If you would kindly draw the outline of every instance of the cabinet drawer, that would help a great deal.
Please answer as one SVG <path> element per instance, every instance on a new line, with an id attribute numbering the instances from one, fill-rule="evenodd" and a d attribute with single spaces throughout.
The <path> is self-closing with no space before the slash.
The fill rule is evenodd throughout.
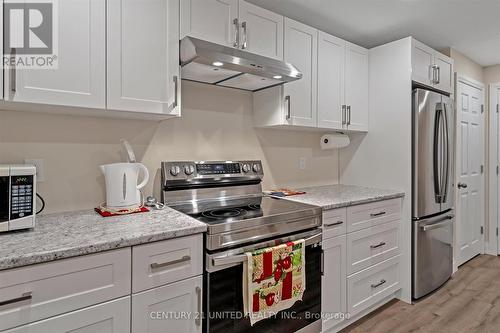
<path id="1" fill-rule="evenodd" d="M 400 253 L 399 234 L 399 229 L 400 221 L 396 221 L 385 224 L 361 230 L 347 235 L 347 274 L 352 274 L 363 269 L 392 257 Z"/>
<path id="2" fill-rule="evenodd" d="M 163 285 L 187 278 L 202 274 L 202 249 L 203 243 L 202 234 L 179 238 L 143 245 L 133 247 L 132 252 L 132 289 L 134 293 Z"/>
<path id="3" fill-rule="evenodd" d="M 130 294 L 130 268 L 130 248 L 68 259 L 9 270 L 0 271 L 0 302 L 5 304 L 0 306 L 0 331 L 9 328 L 29 323 L 120 297 Z"/>
<path id="4" fill-rule="evenodd" d="M 132 333 L 162 333 L 166 332 L 187 333 L 201 333 L 202 329 L 202 298 L 203 292 L 202 288 L 203 280 L 201 276 L 199 276 L 139 293 L 132 296 Z M 170 318 L 161 316 L 166 313 L 170 313 L 177 317 Z M 186 317 L 178 317 L 184 314 Z"/>
<path id="5" fill-rule="evenodd" d="M 347 208 L 347 232 L 351 232 L 392 221 L 400 220 L 401 214 L 401 198 L 393 199 L 361 205 L 353 206 Z"/>
<path id="6" fill-rule="evenodd" d="M 347 280 L 348 312 L 352 316 L 384 299 L 396 291 L 400 289 L 400 256 L 397 256 L 350 276 Z"/>
<path id="7" fill-rule="evenodd" d="M 86 333 L 92 332 L 99 333 L 121 333 L 130 332 L 130 297 L 126 297 L 106 303 L 76 311 L 12 329 L 3 333 Z"/>
<path id="8" fill-rule="evenodd" d="M 347 212 L 346 208 L 338 208 L 340 209 L 329 210 L 323 212 L 323 239 L 327 239 L 333 237 L 346 234 L 347 228 Z"/>

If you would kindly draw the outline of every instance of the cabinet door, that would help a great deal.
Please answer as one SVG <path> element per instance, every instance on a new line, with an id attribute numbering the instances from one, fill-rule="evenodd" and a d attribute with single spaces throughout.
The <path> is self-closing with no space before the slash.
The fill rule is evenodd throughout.
<path id="1" fill-rule="evenodd" d="M 285 24 L 284 59 L 298 68 L 304 76 L 299 80 L 288 83 L 284 85 L 284 96 L 287 101 L 285 106 L 287 123 L 293 125 L 317 127 L 317 56 L 318 30 L 298 22 L 285 18 Z"/>
<path id="2" fill-rule="evenodd" d="M 238 18 L 238 0 L 182 0 L 180 9 L 181 17 L 181 37 L 190 36 L 226 46 L 237 47 L 237 32 L 238 27 L 233 21 Z"/>
<path id="3" fill-rule="evenodd" d="M 179 43 L 179 33 L 178 22 L 179 0 L 108 0 L 108 40 L 107 69 L 108 73 L 107 90 L 107 109 L 118 110 L 173 115 L 180 115 Z"/>
<path id="4" fill-rule="evenodd" d="M 434 63 L 437 67 L 437 82 L 434 87 L 437 89 L 450 93 L 453 91 L 453 74 L 454 76 L 453 67 L 453 60 L 445 55 L 436 52 L 434 59 Z"/>
<path id="5" fill-rule="evenodd" d="M 346 102 L 348 114 L 347 121 L 349 130 L 364 131 L 368 131 L 369 111 L 369 57 L 368 50 L 359 46 L 355 45 L 351 43 L 347 43 L 346 50 L 346 71 L 345 88 Z"/>
<path id="6" fill-rule="evenodd" d="M 202 276 L 192 278 L 136 294 L 132 295 L 132 333 L 199 333 L 202 329 L 201 313 L 202 309 Z M 170 314 L 174 317 L 168 318 L 165 314 Z"/>
<path id="7" fill-rule="evenodd" d="M 339 38 L 327 34 L 319 31 L 318 52 L 318 127 L 337 129 L 342 129 L 345 123 L 344 90 L 345 68 L 345 60 L 346 42 Z"/>
<path id="8" fill-rule="evenodd" d="M 417 82 L 423 84 L 430 86 L 433 84 L 432 77 L 432 68 L 434 60 L 434 53 L 435 51 L 431 48 L 416 40 L 412 40 L 412 80 Z"/>
<path id="9" fill-rule="evenodd" d="M 324 332 L 343 321 L 342 314 L 345 314 L 347 310 L 347 296 L 346 292 L 347 288 L 346 283 L 346 235 L 324 240 L 322 243 L 324 254 L 324 273 L 322 281 L 322 312 L 329 314 L 328 318 L 323 318 L 322 331 Z"/>
<path id="10" fill-rule="evenodd" d="M 35 70 L 12 69 L 4 71 L 5 85 L 5 99 L 9 101 L 94 108 L 105 108 L 105 60 L 106 54 L 105 43 L 106 15 L 105 0 L 66 0 L 58 2 L 58 27 L 57 46 L 58 68 L 54 70 L 39 69 Z"/>
<path id="11" fill-rule="evenodd" d="M 276 59 L 283 60 L 283 16 L 254 5 L 242 0 L 239 1 L 239 16 L 241 27 L 241 37 L 240 48 L 256 54 Z"/>
<path id="12" fill-rule="evenodd" d="M 68 313 L 5 331 L 3 333 L 37 333 L 41 332 L 60 333 L 121 333 L 130 332 L 130 296 L 120 299 Z"/>

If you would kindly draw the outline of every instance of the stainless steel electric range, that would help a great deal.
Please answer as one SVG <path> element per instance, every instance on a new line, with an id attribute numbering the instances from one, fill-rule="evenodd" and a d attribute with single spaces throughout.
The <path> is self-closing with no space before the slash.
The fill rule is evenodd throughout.
<path id="1" fill-rule="evenodd" d="M 212 333 L 229 332 L 239 333 L 302 332 L 321 332 L 321 281 L 322 271 L 321 228 L 322 218 L 321 208 L 263 195 L 261 185 L 263 170 L 261 161 L 162 162 L 162 201 L 170 207 L 206 223 L 208 228 L 205 238 L 204 312 L 204 332 Z M 292 308 L 282 311 L 272 318 L 261 321 L 252 326 L 243 313 L 242 283 L 243 265 L 246 259 L 245 252 L 300 239 L 306 239 L 306 289 L 302 301 L 298 301 Z"/>

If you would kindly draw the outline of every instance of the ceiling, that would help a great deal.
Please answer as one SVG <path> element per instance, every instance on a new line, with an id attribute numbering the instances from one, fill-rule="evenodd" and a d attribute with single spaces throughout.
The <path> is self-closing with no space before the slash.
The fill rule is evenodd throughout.
<path id="1" fill-rule="evenodd" d="M 464 54 L 482 66 L 487 66 L 500 64 L 500 0 L 246 0 L 253 3 L 357 44 L 369 48 L 402 38 L 410 35 L 430 46 L 438 50 L 450 47 Z"/>

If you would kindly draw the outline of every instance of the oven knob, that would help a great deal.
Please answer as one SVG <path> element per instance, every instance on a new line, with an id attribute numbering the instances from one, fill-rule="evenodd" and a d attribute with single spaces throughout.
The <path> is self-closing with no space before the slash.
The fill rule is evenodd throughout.
<path id="1" fill-rule="evenodd" d="M 250 165 L 248 164 L 244 164 L 242 167 L 243 171 L 246 173 L 248 173 L 251 169 Z"/>
<path id="2" fill-rule="evenodd" d="M 259 173 L 261 170 L 261 166 L 258 164 L 254 164 L 252 168 L 254 172 Z"/>
<path id="3" fill-rule="evenodd" d="M 190 175 L 194 173 L 195 170 L 193 165 L 186 165 L 184 168 L 184 172 L 186 175 Z"/>
<path id="4" fill-rule="evenodd" d="M 178 166 L 175 165 L 170 168 L 170 174 L 173 176 L 177 176 L 180 172 L 181 171 L 179 166 Z"/>

